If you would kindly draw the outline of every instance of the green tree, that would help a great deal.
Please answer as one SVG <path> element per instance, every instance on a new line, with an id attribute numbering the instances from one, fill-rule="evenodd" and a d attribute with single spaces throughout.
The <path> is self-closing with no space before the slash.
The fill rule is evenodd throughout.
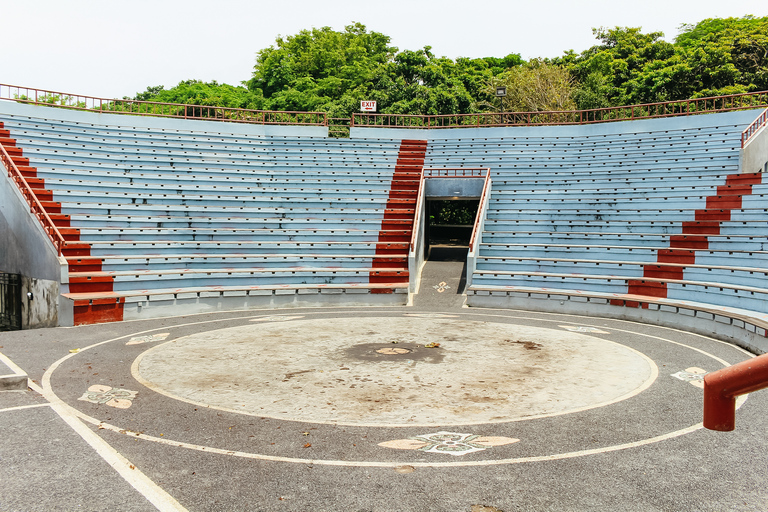
<path id="1" fill-rule="evenodd" d="M 575 88 L 575 81 L 567 69 L 559 65 L 539 59 L 533 59 L 524 65 L 512 68 L 489 81 L 486 86 L 486 94 L 495 96 L 496 86 L 505 86 L 508 96 L 478 103 L 478 107 L 490 110 L 512 112 L 534 112 L 572 110 L 576 108 L 576 104 L 573 99 Z"/>

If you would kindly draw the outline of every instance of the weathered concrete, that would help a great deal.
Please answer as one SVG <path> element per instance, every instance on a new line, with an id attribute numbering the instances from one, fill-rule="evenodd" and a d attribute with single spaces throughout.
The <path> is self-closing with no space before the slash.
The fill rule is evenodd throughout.
<path id="1" fill-rule="evenodd" d="M 30 214 L 30 209 L 14 182 L 9 178 L 6 169 L 0 165 L 2 177 L 0 177 L 0 241 L 0 271 L 22 275 L 24 279 L 22 301 L 24 306 L 23 321 L 23 328 L 46 327 L 60 325 L 72 325 L 71 310 L 63 307 L 59 292 L 68 290 L 66 260 L 60 257 L 37 219 Z M 27 292 L 31 292 L 42 300 L 34 302 L 27 299 Z"/>
<path id="2" fill-rule="evenodd" d="M 505 422 L 527 418 L 549 416 L 596 407 L 628 398 L 655 379 L 657 371 L 651 360 L 623 346 L 580 333 L 443 318 L 385 318 L 305 320 L 253 324 L 188 336 L 162 345 L 143 354 L 136 366 L 135 375 L 144 385 L 169 396 L 200 405 L 285 420 L 356 425 L 448 425 Z"/>
<path id="3" fill-rule="evenodd" d="M 425 193 L 427 199 L 480 199 L 486 178 L 441 178 L 425 178 Z"/>
<path id="4" fill-rule="evenodd" d="M 755 133 L 741 150 L 740 157 L 740 172 L 745 173 L 768 172 L 768 126 L 764 126 Z"/>

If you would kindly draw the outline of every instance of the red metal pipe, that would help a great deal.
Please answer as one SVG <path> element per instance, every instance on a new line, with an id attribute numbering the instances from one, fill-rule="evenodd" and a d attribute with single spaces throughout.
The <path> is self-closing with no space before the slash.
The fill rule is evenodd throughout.
<path id="1" fill-rule="evenodd" d="M 705 428 L 718 431 L 733 431 L 735 427 L 735 420 L 736 398 L 741 395 L 753 392 L 768 387 L 768 353 L 760 356 L 734 365 L 706 375 L 704 379 L 704 394 L 703 423 Z"/>

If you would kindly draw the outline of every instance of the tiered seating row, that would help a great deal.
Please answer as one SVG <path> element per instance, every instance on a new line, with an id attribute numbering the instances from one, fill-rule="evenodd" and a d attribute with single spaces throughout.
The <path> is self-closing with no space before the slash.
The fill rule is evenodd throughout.
<path id="1" fill-rule="evenodd" d="M 768 313 L 768 199 L 768 186 L 756 175 L 738 175 L 740 124 L 720 124 L 708 127 L 601 135 L 436 140 L 431 143 L 425 165 L 438 167 L 448 162 L 468 166 L 484 165 L 492 168 L 493 189 L 468 295 L 489 291 L 568 292 L 598 296 L 641 296 L 697 302 Z"/>
<path id="2" fill-rule="evenodd" d="M 64 252 L 70 264 L 69 295 L 77 304 L 99 305 L 107 301 L 141 301 L 171 294 L 176 298 L 227 293 L 260 294 L 266 290 L 294 290 L 405 291 L 408 278 L 406 255 L 410 237 L 418 176 L 405 174 L 392 186 L 398 162 L 422 167 L 423 157 L 401 149 L 399 141 L 362 142 L 304 138 L 255 137 L 95 125 L 5 115 L 1 119 L 20 149 L 18 164 L 68 241 Z"/>

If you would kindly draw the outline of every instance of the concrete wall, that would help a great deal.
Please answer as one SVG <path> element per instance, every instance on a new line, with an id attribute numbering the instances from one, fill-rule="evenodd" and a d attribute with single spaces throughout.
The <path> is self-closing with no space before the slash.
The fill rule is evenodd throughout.
<path id="1" fill-rule="evenodd" d="M 44 327 L 72 324 L 72 311 L 60 297 L 60 293 L 68 289 L 66 261 L 59 257 L 54 247 L 37 219 L 31 215 L 29 207 L 15 184 L 8 176 L 7 170 L 0 163 L 0 241 L 0 271 L 23 275 L 22 324 L 23 328 Z M 32 292 L 34 299 L 29 301 L 26 292 Z"/>
<path id="2" fill-rule="evenodd" d="M 351 131 L 351 138 L 404 139 L 436 140 L 502 138 L 507 137 L 562 137 L 613 134 L 636 133 L 640 132 L 716 126 L 723 124 L 743 124 L 745 128 L 758 116 L 758 109 L 732 112 L 653 119 L 563 126 L 512 126 L 508 127 L 412 129 L 404 128 L 375 128 L 353 127 Z"/>
<path id="3" fill-rule="evenodd" d="M 425 190 L 427 199 L 449 199 L 453 198 L 472 199 L 480 199 L 486 178 L 431 178 L 427 177 L 425 180 Z"/>
<path id="4" fill-rule="evenodd" d="M 118 114 L 110 114 L 71 110 L 51 107 L 24 104 L 2 100 L 0 104 L 0 113 L 34 117 L 71 122 L 85 123 L 95 125 L 105 125 L 118 128 L 146 128 L 243 135 L 249 136 L 328 137 L 328 127 L 319 126 L 297 126 L 261 125 L 227 122 L 190 120 Z"/>
<path id="5" fill-rule="evenodd" d="M 768 126 L 763 126 L 758 132 L 753 135 L 741 151 L 740 158 L 740 172 L 745 173 L 768 172 Z"/>

